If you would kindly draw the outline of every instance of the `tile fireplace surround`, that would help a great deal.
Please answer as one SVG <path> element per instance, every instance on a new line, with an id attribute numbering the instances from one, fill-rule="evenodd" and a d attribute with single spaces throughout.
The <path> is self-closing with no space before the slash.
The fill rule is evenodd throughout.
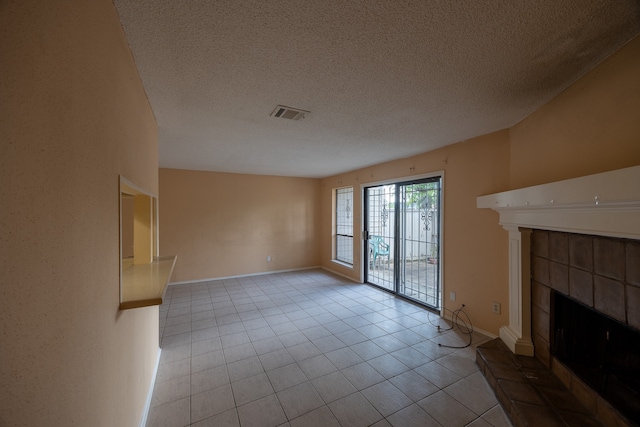
<path id="1" fill-rule="evenodd" d="M 640 166 L 628 168 L 479 197 L 477 201 L 478 208 L 489 208 L 499 212 L 499 223 L 509 234 L 509 324 L 500 328 L 500 338 L 515 355 L 534 356 L 553 371 L 584 405 L 600 418 L 605 425 L 621 421 L 610 421 L 610 411 L 605 414 L 605 403 L 601 403 L 599 415 L 597 394 L 572 376 L 571 371 L 549 354 L 550 289 L 563 293 L 636 329 L 640 329 L 640 314 L 631 308 L 640 306 L 640 263 L 636 261 L 640 255 Z M 603 260 L 593 264 L 594 251 L 603 255 Z M 570 251 L 574 251 L 572 264 L 568 261 Z M 559 258 L 567 260 L 564 264 Z"/>
<path id="2" fill-rule="evenodd" d="M 566 295 L 592 309 L 640 332 L 640 241 L 538 230 L 534 230 L 532 236 L 532 332 L 536 357 L 549 367 L 551 366 L 550 351 L 551 290 Z"/>

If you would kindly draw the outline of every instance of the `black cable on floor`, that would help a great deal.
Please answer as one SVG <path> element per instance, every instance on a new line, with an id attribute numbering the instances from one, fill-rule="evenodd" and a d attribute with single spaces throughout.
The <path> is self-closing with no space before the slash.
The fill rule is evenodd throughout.
<path id="1" fill-rule="evenodd" d="M 466 345 L 460 346 L 455 346 L 438 343 L 438 347 L 442 347 L 456 349 L 462 349 L 470 346 L 472 343 L 473 326 L 469 316 L 464 310 L 465 305 L 463 304 L 460 308 L 452 311 L 443 307 L 444 313 L 449 312 L 451 313 L 451 319 L 452 323 L 450 327 L 446 329 L 442 329 L 439 325 L 434 325 L 430 318 L 430 314 L 428 312 L 428 319 L 430 324 L 438 329 L 439 332 L 444 332 L 452 330 L 457 326 L 461 333 L 468 335 L 469 341 Z M 464 315 L 468 323 L 460 316 Z"/>

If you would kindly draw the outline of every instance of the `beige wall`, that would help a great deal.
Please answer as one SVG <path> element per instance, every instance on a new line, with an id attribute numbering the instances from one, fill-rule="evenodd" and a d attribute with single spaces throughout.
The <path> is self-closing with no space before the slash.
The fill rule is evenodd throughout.
<path id="1" fill-rule="evenodd" d="M 498 217 L 495 212 L 475 209 L 476 196 L 640 164 L 640 37 L 637 37 L 554 99 L 520 123 L 507 130 L 477 138 L 421 155 L 328 178 L 322 181 L 322 265 L 356 280 L 362 280 L 360 264 L 351 270 L 331 262 L 331 188 L 353 184 L 358 195 L 365 183 L 440 170 L 445 170 L 444 273 L 445 307 L 451 309 L 464 302 L 474 326 L 497 335 L 500 326 L 508 324 L 507 257 L 507 234 L 497 225 Z M 360 202 L 357 198 L 354 207 L 354 230 L 360 230 Z M 491 312 L 491 301 L 502 302 L 502 313 L 499 317 Z M 457 299 L 455 303 L 448 300 L 449 291 L 456 291 Z M 360 241 L 355 239 L 355 257 L 360 253 Z"/>
<path id="2" fill-rule="evenodd" d="M 369 183 L 436 172 L 444 170 L 444 269 L 443 273 L 446 293 L 454 290 L 458 296 L 455 302 L 445 298 L 445 309 L 458 309 L 463 302 L 466 306 L 466 310 L 480 328 L 493 332 L 508 320 L 506 309 L 499 315 L 484 316 L 493 301 L 500 301 L 506 305 L 508 293 L 506 286 L 496 286 L 507 281 L 506 246 L 502 244 L 506 234 L 497 224 L 497 217 L 490 212 L 478 210 L 475 201 L 477 196 L 508 189 L 508 168 L 509 152 L 507 131 L 501 131 L 409 158 L 382 164 L 322 180 L 323 227 L 322 232 L 322 266 L 359 281 L 363 280 L 359 258 L 361 246 L 358 230 L 354 240 L 354 270 L 344 267 L 331 261 L 332 214 L 331 210 L 332 192 L 333 188 L 354 185 L 354 229 L 361 230 L 362 190 Z M 477 321 L 482 316 L 482 322 Z"/>
<path id="3" fill-rule="evenodd" d="M 153 192 L 157 192 L 157 154 L 156 125 L 111 0 L 59 0 L 45 1 L 27 0 L 18 2 L 0 2 L 0 76 L 0 134 L 2 138 L 0 152 L 0 282 L 0 426 L 138 426 L 158 353 L 158 307 L 119 312 L 119 197 L 118 174 Z"/>
<path id="4" fill-rule="evenodd" d="M 129 258 L 134 256 L 134 198 L 132 197 L 121 197 L 121 213 L 122 217 L 121 222 L 121 235 L 122 257 L 125 258 Z"/>
<path id="5" fill-rule="evenodd" d="M 511 148 L 511 184 L 513 188 L 518 188 L 611 170 L 640 164 L 640 37 L 637 37 L 550 102 L 510 130 Z"/>
<path id="6" fill-rule="evenodd" d="M 178 255 L 172 283 L 318 266 L 320 262 L 318 241 L 320 229 L 319 194 L 319 180 L 312 179 L 191 171 L 171 169 L 160 169 L 160 198 L 159 203 L 161 255 Z M 267 256 L 271 256 L 271 262 L 267 262 Z"/>
<path id="7" fill-rule="evenodd" d="M 118 173 L 151 192 L 158 192 L 156 126 L 111 1 L 54 0 L 46 2 L 27 0 L 20 2 L 0 2 L 0 26 L 4 38 L 0 44 L 0 133 L 3 137 L 0 154 L 0 226 L 0 402 L 0 425 L 59 425 L 132 426 L 138 424 L 157 355 L 158 316 L 157 307 L 118 312 Z M 513 128 L 412 158 L 384 164 L 320 181 L 316 180 L 162 170 L 160 208 L 162 253 L 179 255 L 174 280 L 180 281 L 324 265 L 360 281 L 360 265 L 354 272 L 336 267 L 331 261 L 331 188 L 354 184 L 358 193 L 364 183 L 440 170 L 445 170 L 445 292 L 456 290 L 459 299 L 450 308 L 464 302 L 475 325 L 494 334 L 506 320 L 506 234 L 497 225 L 497 214 L 475 209 L 475 196 L 640 163 L 640 84 L 640 39 L 636 39 L 547 105 Z M 503 316 L 491 315 L 489 302 L 503 301 Z"/>

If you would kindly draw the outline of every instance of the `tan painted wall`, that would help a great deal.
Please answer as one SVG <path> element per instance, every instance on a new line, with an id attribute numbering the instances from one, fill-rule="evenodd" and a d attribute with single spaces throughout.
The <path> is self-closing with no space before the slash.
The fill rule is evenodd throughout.
<path id="1" fill-rule="evenodd" d="M 157 148 L 156 125 L 111 0 L 53 0 L 49 1 L 27 0 L 18 2 L 0 1 L 0 94 L 0 175 L 0 349 L 0 426 L 138 426 L 158 353 L 158 307 L 119 312 L 119 201 L 118 174 L 153 192 L 157 192 Z"/>
<path id="2" fill-rule="evenodd" d="M 445 296 L 451 291 L 457 291 L 457 300 L 455 304 L 445 298 L 445 308 L 453 308 L 464 302 L 475 326 L 497 335 L 499 326 L 508 324 L 507 278 L 507 234 L 497 224 L 497 213 L 475 209 L 476 196 L 636 165 L 640 163 L 640 37 L 637 37 L 558 96 L 520 123 L 507 130 L 477 138 L 425 154 L 328 178 L 322 181 L 323 226 L 322 239 L 322 265 L 356 280 L 362 280 L 359 265 L 353 271 L 331 262 L 331 189 L 337 186 L 356 185 L 356 192 L 365 183 L 410 175 L 410 167 L 415 166 L 415 174 L 445 169 L 444 276 Z M 360 230 L 360 201 L 356 199 L 354 206 L 354 229 Z M 502 316 L 491 313 L 490 301 L 502 302 Z M 356 255 L 360 250 L 360 242 L 356 240 Z"/>
<path id="3" fill-rule="evenodd" d="M 478 327 L 494 333 L 508 320 L 507 311 L 503 310 L 501 315 L 484 316 L 490 309 L 492 301 L 499 301 L 506 307 L 508 296 L 507 287 L 496 285 L 507 281 L 506 247 L 503 243 L 506 234 L 497 223 L 497 214 L 476 209 L 476 196 L 508 190 L 508 167 L 509 155 L 507 131 L 502 131 L 460 143 L 424 154 L 363 169 L 322 180 L 322 266 L 359 281 L 363 280 L 359 259 L 361 240 L 354 238 L 355 254 L 354 269 L 349 269 L 331 261 L 332 212 L 331 208 L 332 190 L 338 187 L 354 185 L 354 230 L 361 230 L 362 189 L 370 183 L 440 171 L 444 171 L 444 272 L 445 296 L 451 291 L 458 293 L 455 303 L 445 297 L 445 308 L 452 310 L 459 308 L 461 303 L 465 303 L 467 312 Z"/>
<path id="4" fill-rule="evenodd" d="M 122 245 L 122 257 L 125 258 L 133 257 L 134 253 L 133 249 L 134 241 L 134 197 L 122 197 L 121 200 L 122 207 L 121 208 L 122 219 L 121 224 L 121 233 L 122 235 L 121 239 Z"/>
<path id="5" fill-rule="evenodd" d="M 557 97 L 510 130 L 511 148 L 511 184 L 513 188 L 518 188 L 611 170 L 640 164 L 640 37 L 637 37 Z"/>
<path id="6" fill-rule="evenodd" d="M 319 180 L 313 179 L 205 172 L 170 169 L 160 169 L 160 197 L 159 206 L 161 255 L 178 255 L 172 282 L 179 282 L 318 266 L 320 262 L 318 241 L 320 229 L 319 192 Z M 267 262 L 267 256 L 271 256 L 273 261 Z"/>

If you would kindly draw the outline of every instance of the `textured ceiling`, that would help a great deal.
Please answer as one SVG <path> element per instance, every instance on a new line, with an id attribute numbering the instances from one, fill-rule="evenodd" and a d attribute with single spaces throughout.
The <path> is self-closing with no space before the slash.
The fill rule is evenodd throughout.
<path id="1" fill-rule="evenodd" d="M 390 160 L 405 157 L 512 126 L 541 106 L 640 32 L 640 3 L 636 0 L 465 0 L 363 0 L 357 1 L 241 0 L 114 0 L 159 127 L 160 167 L 305 177 L 323 177 Z M 278 104 L 311 111 L 307 118 L 299 121 L 277 119 L 269 116 Z"/>

